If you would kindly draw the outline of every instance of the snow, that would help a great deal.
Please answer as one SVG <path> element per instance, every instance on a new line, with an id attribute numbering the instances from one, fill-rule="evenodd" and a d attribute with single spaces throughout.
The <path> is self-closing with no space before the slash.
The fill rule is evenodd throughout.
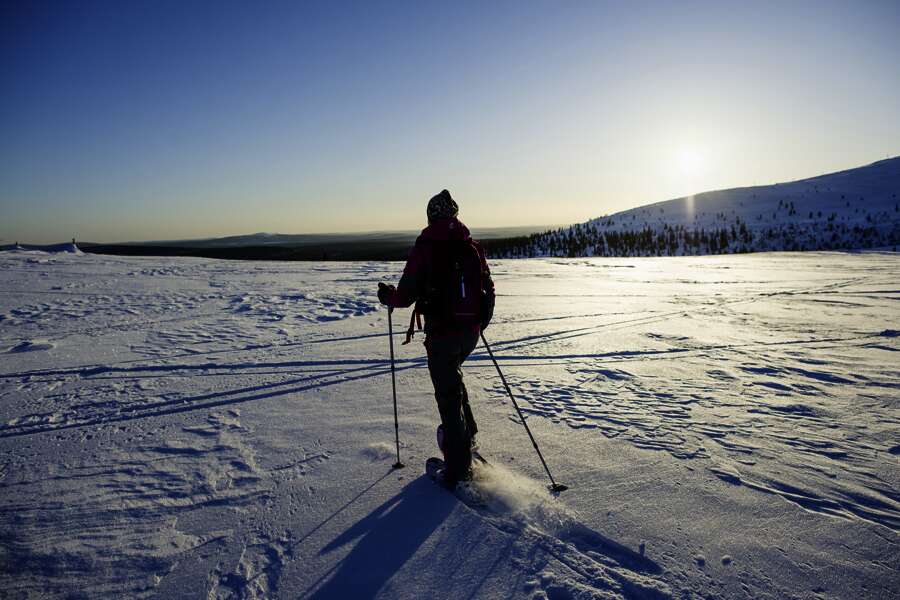
<path id="1" fill-rule="evenodd" d="M 435 453 L 436 412 L 421 344 L 396 345 L 401 457 L 407 468 L 396 470 L 386 314 L 374 298 L 377 281 L 397 281 L 400 263 L 267 263 L 13 251 L 0 253 L 0 595 L 11 597 L 250 598 L 509 598 L 888 598 L 900 588 L 900 416 L 898 412 L 900 261 L 896 253 L 782 253 L 697 257 L 506 260 L 492 262 L 499 293 L 496 318 L 486 334 L 555 477 L 571 489 L 557 496 L 547 492 L 545 474 L 488 357 L 480 347 L 463 368 L 480 429 L 479 445 L 493 465 L 476 483 L 489 506 L 470 508 L 423 476 L 424 460 Z M 396 336 L 405 328 L 405 312 L 397 311 Z"/>
<path id="2" fill-rule="evenodd" d="M 7 247 L 6 251 L 21 254 L 29 254 L 33 256 L 50 256 L 61 253 L 76 254 L 82 254 L 82 252 L 74 242 L 57 244 L 35 248 L 24 247 L 17 243 L 12 246 Z"/>
<path id="3" fill-rule="evenodd" d="M 688 255 L 787 250 L 821 250 L 887 248 L 895 251 L 900 239 L 900 156 L 865 166 L 797 181 L 768 185 L 712 191 L 638 207 L 565 228 L 494 245 L 494 254 L 510 257 L 559 256 L 615 256 Z"/>

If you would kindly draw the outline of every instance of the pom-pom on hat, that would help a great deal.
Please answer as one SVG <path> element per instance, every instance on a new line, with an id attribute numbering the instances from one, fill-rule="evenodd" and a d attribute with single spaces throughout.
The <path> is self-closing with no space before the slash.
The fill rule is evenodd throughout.
<path id="1" fill-rule="evenodd" d="M 439 219 L 452 218 L 458 216 L 458 206 L 451 196 L 448 190 L 444 189 L 438 194 L 432 197 L 429 202 L 427 208 L 427 213 L 428 221 L 431 222 Z"/>

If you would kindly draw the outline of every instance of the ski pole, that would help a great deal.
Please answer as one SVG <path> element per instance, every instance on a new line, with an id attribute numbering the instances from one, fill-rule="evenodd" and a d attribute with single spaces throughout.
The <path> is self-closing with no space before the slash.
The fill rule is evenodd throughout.
<path id="1" fill-rule="evenodd" d="M 394 420 L 395 428 L 395 436 L 397 461 L 393 466 L 394 469 L 404 468 L 404 464 L 400 460 L 399 435 L 397 400 L 395 374 L 395 365 L 392 322 L 392 307 L 388 307 L 389 342 L 390 350 L 391 374 L 393 397 Z"/>
<path id="2" fill-rule="evenodd" d="M 548 476 L 551 482 L 549 489 L 554 492 L 559 492 L 567 490 L 568 486 L 555 482 L 546 462 L 531 431 L 523 414 L 509 386 L 489 345 L 482 331 L 481 339 L 489 355 L 514 406 L 518 414 Z"/>

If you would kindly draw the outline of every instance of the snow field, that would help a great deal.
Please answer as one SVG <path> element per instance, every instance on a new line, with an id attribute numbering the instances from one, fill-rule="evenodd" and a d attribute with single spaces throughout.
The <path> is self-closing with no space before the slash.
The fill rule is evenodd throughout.
<path id="1" fill-rule="evenodd" d="M 377 281 L 396 281 L 402 265 L 394 263 L 257 263 L 12 252 L 0 255 L 0 568 L 8 597 L 297 598 L 375 597 L 678 598 L 884 598 L 900 586 L 900 460 L 897 369 L 900 263 L 896 254 L 778 254 L 695 258 L 496 261 L 493 265 L 499 293 L 496 319 L 486 333 L 556 478 L 572 488 L 557 498 L 546 492 L 543 471 L 485 352 L 479 347 L 464 367 L 484 453 L 494 465 L 477 484 L 489 499 L 487 510 L 469 508 L 422 476 L 424 460 L 435 453 L 436 412 L 420 343 L 396 347 L 402 459 L 408 467 L 396 472 L 385 315 L 373 295 Z M 397 336 L 406 327 L 404 311 L 394 315 Z"/>

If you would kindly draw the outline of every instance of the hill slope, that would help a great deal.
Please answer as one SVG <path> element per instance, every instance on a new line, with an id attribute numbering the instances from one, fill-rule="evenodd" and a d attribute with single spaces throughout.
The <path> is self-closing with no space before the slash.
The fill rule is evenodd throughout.
<path id="1" fill-rule="evenodd" d="M 551 256 L 630 256 L 704 254 L 788 250 L 858 249 L 900 245 L 900 156 L 857 168 L 787 183 L 714 191 L 643 206 L 557 230 L 488 244 L 492 255 L 511 257 Z"/>

